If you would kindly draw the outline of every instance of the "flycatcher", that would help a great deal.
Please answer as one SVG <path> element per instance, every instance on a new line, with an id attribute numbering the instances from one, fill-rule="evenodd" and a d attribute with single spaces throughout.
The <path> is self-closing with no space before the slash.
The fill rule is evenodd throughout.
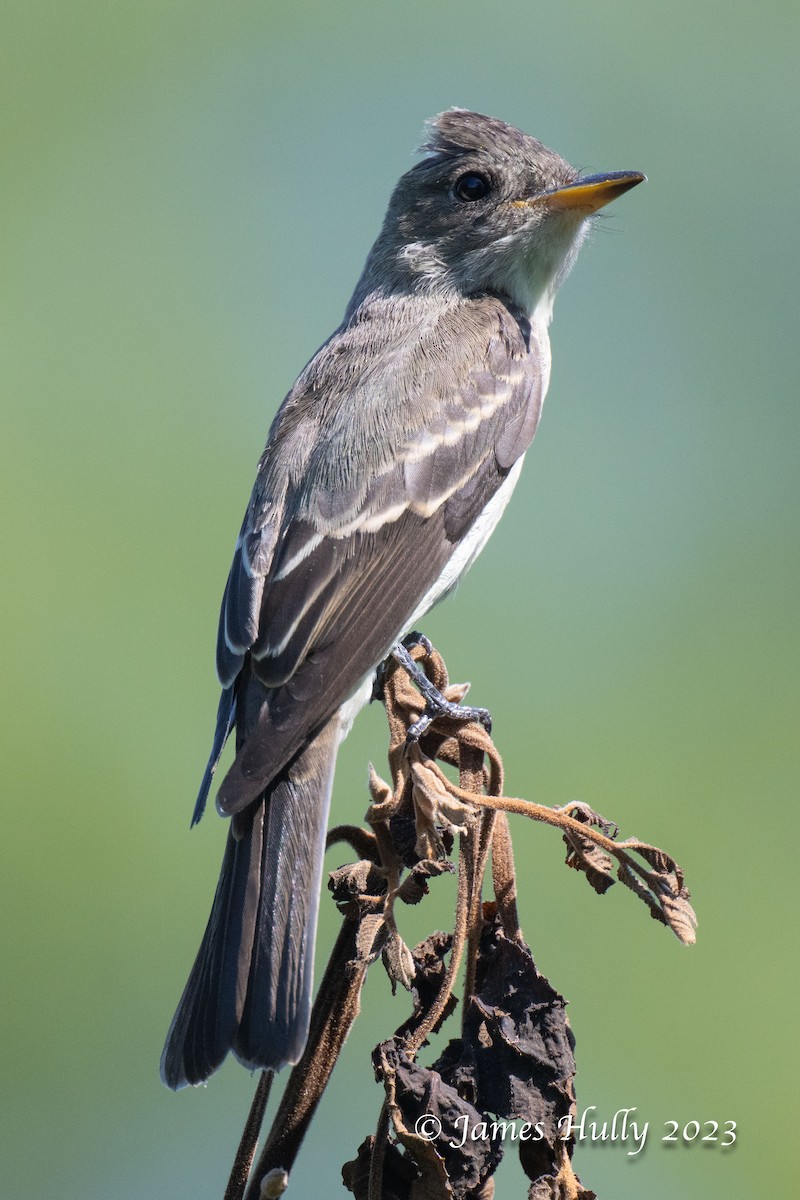
<path id="1" fill-rule="evenodd" d="M 216 665 L 223 689 L 212 748 L 192 820 L 199 821 L 225 741 L 235 728 L 236 757 L 217 794 L 217 808 L 230 822 L 221 874 L 202 944 L 168 1034 L 161 1065 L 163 1079 L 172 1089 L 206 1080 L 230 1051 L 248 1068 L 277 1068 L 300 1059 L 309 1030 L 315 937 L 327 821 L 337 746 L 370 693 L 376 669 L 423 614 L 448 593 L 480 552 L 508 502 L 538 422 L 550 374 L 549 324 L 556 290 L 572 266 L 593 213 L 644 179 L 639 172 L 621 172 L 583 177 L 535 138 L 487 116 L 454 108 L 431 121 L 422 159 L 400 179 L 341 324 L 303 370 L 273 421 L 236 547 L 222 603 Z"/>

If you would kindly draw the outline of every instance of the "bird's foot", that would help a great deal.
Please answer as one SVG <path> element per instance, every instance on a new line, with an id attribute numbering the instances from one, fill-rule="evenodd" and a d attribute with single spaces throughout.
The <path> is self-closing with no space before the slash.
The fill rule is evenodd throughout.
<path id="1" fill-rule="evenodd" d="M 447 700 L 428 678 L 424 671 L 412 657 L 408 647 L 422 645 L 427 655 L 432 647 L 428 639 L 419 633 L 412 633 L 395 646 L 390 656 L 403 667 L 420 692 L 425 701 L 425 708 L 421 717 L 408 728 L 406 739 L 407 745 L 417 742 L 435 720 L 443 716 L 463 722 L 478 721 L 490 734 L 493 720 L 489 711 L 483 708 L 464 705 Z"/>
<path id="2" fill-rule="evenodd" d="M 396 648 L 404 648 L 408 652 L 408 658 L 412 665 L 409 670 L 415 683 L 419 674 L 424 677 L 429 686 L 431 686 L 427 678 L 411 657 L 410 652 L 417 646 L 421 646 L 425 652 L 424 657 L 428 656 L 433 650 L 432 643 L 425 635 L 417 631 L 412 631 L 403 638 Z M 395 655 L 393 650 L 386 659 L 380 663 L 376 670 L 373 685 L 370 702 L 383 700 L 384 683 L 389 662 Z"/>

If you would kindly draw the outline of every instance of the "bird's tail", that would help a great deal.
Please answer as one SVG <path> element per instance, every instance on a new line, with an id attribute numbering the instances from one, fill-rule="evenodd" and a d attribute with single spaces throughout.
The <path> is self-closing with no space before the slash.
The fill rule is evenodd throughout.
<path id="1" fill-rule="evenodd" d="M 307 1039 L 312 996 L 314 947 L 328 813 L 339 734 L 339 717 L 332 718 L 271 783 L 258 801 L 233 818 L 212 910 L 198 955 L 171 1025 L 161 1059 L 161 1077 L 171 1089 L 202 1082 L 219 1067 L 229 1050 L 248 1068 L 276 1068 L 298 1061 Z"/>

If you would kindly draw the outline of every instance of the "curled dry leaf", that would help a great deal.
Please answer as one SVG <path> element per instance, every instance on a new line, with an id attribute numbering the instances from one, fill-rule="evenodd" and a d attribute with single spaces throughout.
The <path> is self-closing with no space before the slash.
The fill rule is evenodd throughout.
<path id="1" fill-rule="evenodd" d="M 390 785 L 379 776 L 371 761 L 368 765 L 368 787 L 373 804 L 380 804 L 384 803 L 392 797 L 392 790 Z"/>
<path id="2" fill-rule="evenodd" d="M 619 844 L 619 849 L 626 856 L 621 860 L 617 875 L 619 880 L 632 890 L 647 904 L 654 919 L 669 927 L 684 944 L 693 944 L 696 939 L 697 918 L 690 901 L 690 893 L 685 886 L 683 872 L 674 859 L 659 849 L 635 839 L 630 839 Z M 632 854 L 637 854 L 652 866 L 652 871 L 643 867 L 633 859 Z"/>
<path id="3" fill-rule="evenodd" d="M 355 904 L 361 909 L 369 911 L 382 908 L 386 891 L 386 880 L 384 875 L 370 860 L 362 860 L 356 863 L 341 867 L 331 872 L 329 876 L 328 887 L 340 909 Z"/>
<path id="4" fill-rule="evenodd" d="M 495 1113 L 501 1120 L 527 1123 L 529 1136 L 519 1139 L 520 1159 L 531 1181 L 558 1175 L 565 1146 L 560 1136 L 559 1121 L 570 1113 L 574 1102 L 574 1042 L 566 1017 L 566 1002 L 537 970 L 527 946 L 506 937 L 497 917 L 481 932 L 474 993 L 468 1000 L 462 1038 L 452 1041 L 435 1065 L 442 1078 L 470 1100 L 479 1111 Z"/>
<path id="5" fill-rule="evenodd" d="M 401 884 L 396 893 L 396 898 L 407 904 L 412 905 L 418 904 L 429 891 L 427 880 L 445 873 L 451 874 L 455 873 L 455 865 L 447 858 L 439 860 L 423 860 L 414 866 Z"/>
<path id="6" fill-rule="evenodd" d="M 462 1099 L 454 1088 L 446 1084 L 438 1073 L 416 1063 L 393 1039 L 380 1045 L 373 1056 L 376 1074 L 384 1085 L 389 1113 L 398 1139 L 417 1166 L 421 1177 L 412 1194 L 428 1200 L 443 1200 L 448 1197 L 461 1200 L 474 1196 L 494 1172 L 502 1156 L 500 1137 L 487 1136 L 487 1117 Z"/>
<path id="7" fill-rule="evenodd" d="M 528 1200 L 597 1200 L 596 1193 L 582 1186 L 572 1167 L 571 1161 L 565 1149 L 561 1155 L 561 1161 L 558 1169 L 554 1174 L 541 1176 L 532 1183 L 528 1192 Z"/>
<path id="8" fill-rule="evenodd" d="M 383 952 L 389 938 L 390 933 L 383 913 L 364 914 L 359 923 L 356 938 L 356 957 L 355 961 L 359 964 L 371 964 Z"/>
<path id="9" fill-rule="evenodd" d="M 648 907 L 652 917 L 672 930 L 683 944 L 693 944 L 696 939 L 697 918 L 690 902 L 690 892 L 685 886 L 683 872 L 674 859 L 661 849 L 633 838 L 620 842 L 613 841 L 619 828 L 585 805 L 573 804 L 552 811 L 567 820 L 560 825 L 568 850 L 566 864 L 585 873 L 590 883 L 598 893 L 604 893 L 614 882 L 614 876 L 638 896 Z M 600 829 L 602 838 L 588 831 L 593 825 Z M 641 865 L 634 856 L 644 859 L 651 869 Z M 588 829 L 584 835 L 581 825 Z M 618 864 L 615 872 L 614 859 Z"/>
<path id="10" fill-rule="evenodd" d="M 444 848 L 438 826 L 450 831 L 463 830 L 475 815 L 476 807 L 452 795 L 442 780 L 440 773 L 426 760 L 418 760 L 411 763 L 412 792 L 416 821 L 417 840 L 415 848 L 421 859 L 432 859 L 444 857 Z"/>
<path id="11" fill-rule="evenodd" d="M 563 837 L 568 849 L 566 860 L 568 866 L 585 874 L 588 881 L 598 894 L 602 894 L 614 884 L 614 861 L 606 851 L 571 825 L 563 831 Z M 606 820 L 588 806 L 579 802 L 575 802 L 559 810 L 571 817 L 574 822 L 598 828 L 607 837 L 614 838 L 617 833 L 617 826 Z"/>
<path id="12" fill-rule="evenodd" d="M 413 997 L 413 1014 L 396 1030 L 395 1039 L 404 1042 L 408 1040 L 431 1009 L 442 988 L 447 972 L 445 956 L 451 949 L 453 940 L 452 935 L 442 932 L 435 932 L 413 949 L 414 971 L 410 989 Z M 436 1032 L 456 1007 L 457 1001 L 451 992 L 443 1012 L 431 1032 Z"/>
<path id="13" fill-rule="evenodd" d="M 387 937 L 382 951 L 384 965 L 392 986 L 393 995 L 397 984 L 401 985 L 405 990 L 411 990 L 416 968 L 415 961 L 411 951 L 396 930 L 392 930 Z"/>
<path id="14" fill-rule="evenodd" d="M 598 894 L 604 894 L 614 883 L 614 860 L 595 843 L 571 830 L 564 833 L 564 840 L 569 849 L 565 861 L 567 866 L 584 873 L 589 883 Z"/>
<path id="15" fill-rule="evenodd" d="M 381 1200 L 411 1200 L 412 1186 L 417 1178 L 418 1173 L 414 1162 L 393 1143 L 389 1143 L 386 1147 L 384 1153 L 381 1192 Z M 372 1163 L 376 1140 L 374 1135 L 370 1135 L 359 1147 L 355 1159 L 342 1165 L 342 1180 L 344 1187 L 352 1193 L 357 1200 L 369 1200 L 369 1186 Z"/>
<path id="16" fill-rule="evenodd" d="M 396 806 L 392 789 L 389 784 L 378 775 L 372 763 L 369 763 L 368 774 L 368 786 L 371 802 L 365 818 L 372 824 L 386 818 Z"/>
<path id="17" fill-rule="evenodd" d="M 470 682 L 458 684 L 451 684 L 443 690 L 443 694 L 446 700 L 452 703 L 461 704 L 466 697 L 471 687 Z"/>
<path id="18" fill-rule="evenodd" d="M 696 940 L 697 917 L 690 902 L 690 893 L 684 888 L 678 893 L 661 894 L 662 911 L 666 924 L 672 929 L 681 942 L 688 945 L 694 944 Z"/>

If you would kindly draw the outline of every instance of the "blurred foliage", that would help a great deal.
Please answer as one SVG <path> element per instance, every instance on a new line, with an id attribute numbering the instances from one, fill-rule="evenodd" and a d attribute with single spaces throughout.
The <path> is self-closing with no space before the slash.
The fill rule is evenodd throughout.
<path id="1" fill-rule="evenodd" d="M 651 1146 L 635 1159 L 618 1147 L 577 1152 L 578 1172 L 600 1195 L 743 1197 L 789 1190 L 782 1117 L 788 1105 L 798 960 L 785 947 L 797 803 L 798 392 L 796 371 L 797 5 L 734 9 L 718 0 L 603 4 L 328 4 L 10 0 L 2 24 L 3 424 L 1 454 L 4 810 L 2 887 L 3 1193 L 11 1195 L 219 1197 L 252 1090 L 244 1071 L 229 1063 L 208 1088 L 173 1097 L 157 1081 L 159 1049 L 209 908 L 224 831 L 212 813 L 190 837 L 187 826 L 216 708 L 213 655 L 216 609 L 269 418 L 302 364 L 339 320 L 396 176 L 408 165 L 425 117 L 456 103 L 518 123 L 585 169 L 645 169 L 651 181 L 608 210 L 558 301 L 553 332 L 554 372 L 543 424 L 505 522 L 458 595 L 425 624 L 457 678 L 471 677 L 475 702 L 490 706 L 512 793 L 555 804 L 579 798 L 620 821 L 623 831 L 671 847 L 686 870 L 701 921 L 698 947 L 687 952 L 616 891 L 601 900 L 563 869 L 552 832 L 515 825 L 523 923 L 541 968 L 572 1001 L 581 1106 L 632 1107 L 652 1123 L 736 1119 L 741 1139 L 734 1150 Z M 296 1177 L 297 1195 L 338 1192 L 340 1168 L 375 1122 L 368 1051 L 403 1010 L 374 972 L 360 1025 L 349 1042 Z M 382 714 L 371 709 L 344 748 L 337 783 L 337 817 L 358 821 L 366 805 L 366 759 L 384 763 Z M 768 1020 L 753 1028 L 763 979 L 771 989 Z M 501 613 L 486 608 L 492 579 L 504 595 Z M 444 923 L 454 897 L 438 880 Z M 324 905 L 322 946 L 335 926 Z M 499 679 L 494 661 L 516 664 Z"/>

